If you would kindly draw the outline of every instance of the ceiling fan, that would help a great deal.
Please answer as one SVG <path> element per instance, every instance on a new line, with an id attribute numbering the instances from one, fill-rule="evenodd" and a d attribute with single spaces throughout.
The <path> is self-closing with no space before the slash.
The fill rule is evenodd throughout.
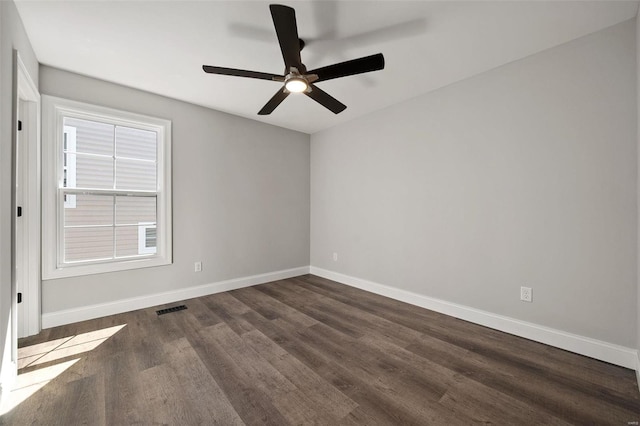
<path id="1" fill-rule="evenodd" d="M 284 75 L 280 75 L 239 69 L 203 65 L 203 70 L 208 73 L 252 78 L 268 80 L 284 83 L 283 87 L 270 99 L 258 113 L 260 115 L 269 115 L 286 98 L 292 93 L 303 93 L 336 114 L 341 112 L 347 107 L 336 99 L 316 86 L 315 83 L 337 78 L 384 69 L 384 58 L 381 53 L 339 63 L 308 71 L 302 62 L 300 53 L 304 46 L 304 41 L 298 37 L 295 10 L 287 6 L 273 4 L 269 6 L 285 65 Z"/>

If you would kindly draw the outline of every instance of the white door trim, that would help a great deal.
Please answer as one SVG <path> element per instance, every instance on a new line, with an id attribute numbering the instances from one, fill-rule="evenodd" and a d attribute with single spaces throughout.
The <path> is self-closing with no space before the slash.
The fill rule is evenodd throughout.
<path id="1" fill-rule="evenodd" d="M 16 256 L 15 252 L 16 242 L 16 172 L 24 167 L 26 172 L 23 184 L 25 191 L 21 194 L 24 205 L 23 223 L 24 229 L 22 242 L 26 245 L 26 258 L 24 262 L 28 267 L 22 269 L 28 271 L 28 277 L 22 277 L 27 292 L 32 293 L 28 306 L 24 306 L 29 324 L 27 328 L 29 334 L 36 334 L 40 331 L 41 317 L 40 295 L 41 291 L 41 235 L 41 216 L 40 148 L 40 95 L 34 82 L 20 57 L 18 51 L 14 49 L 11 71 L 12 85 L 12 105 L 11 142 L 12 146 L 11 245 L 11 302 L 5 343 L 0 372 L 0 404 L 5 401 L 17 378 L 17 346 L 18 334 L 17 319 Z M 25 143 L 23 148 L 25 163 L 19 168 L 16 162 L 17 150 L 18 119 L 21 100 L 23 104 L 22 112 L 25 116 L 24 121 L 28 126 L 28 130 L 23 137 Z"/>
<path id="2" fill-rule="evenodd" d="M 15 51 L 15 61 L 17 65 L 17 91 L 16 108 L 20 108 L 21 102 L 24 107 L 23 114 L 23 128 L 21 133 L 24 156 L 20 165 L 23 170 L 23 224 L 25 232 L 23 237 L 24 257 L 23 279 L 25 294 L 21 307 L 24 311 L 22 319 L 25 323 L 21 328 L 20 337 L 37 334 L 41 329 L 41 200 L 41 177 L 40 108 L 40 95 L 35 84 L 17 51 Z"/>

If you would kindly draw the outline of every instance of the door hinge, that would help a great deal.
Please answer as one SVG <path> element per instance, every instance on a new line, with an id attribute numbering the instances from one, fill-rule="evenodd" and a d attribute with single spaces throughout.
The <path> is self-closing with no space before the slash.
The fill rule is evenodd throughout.
<path id="1" fill-rule="evenodd" d="M 17 303 L 22 303 L 22 294 L 23 293 L 19 292 L 17 294 Z"/>
<path id="2" fill-rule="evenodd" d="M 18 131 L 21 131 L 22 129 L 22 121 L 20 120 L 18 120 Z"/>
<path id="3" fill-rule="evenodd" d="M 19 206 L 17 208 L 17 217 L 21 217 L 22 215 L 22 208 L 23 207 Z"/>

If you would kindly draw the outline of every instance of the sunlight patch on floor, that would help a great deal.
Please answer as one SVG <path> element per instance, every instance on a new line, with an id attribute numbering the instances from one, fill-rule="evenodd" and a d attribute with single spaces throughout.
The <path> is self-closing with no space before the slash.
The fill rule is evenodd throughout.
<path id="1" fill-rule="evenodd" d="M 18 349 L 18 370 L 75 356 L 93 350 L 121 330 L 126 324 L 116 326 L 67 337 Z M 82 358 L 77 358 L 30 371 L 18 374 L 17 379 L 9 395 L 5 397 L 0 408 L 0 415 L 6 414 L 68 369 Z"/>
<path id="2" fill-rule="evenodd" d="M 121 325 L 85 333 L 35 345 L 18 349 L 18 369 L 22 369 L 29 366 L 33 366 L 80 354 L 81 353 L 91 351 L 126 326 L 126 324 Z"/>
<path id="3" fill-rule="evenodd" d="M 13 389 L 6 398 L 0 408 L 0 416 L 10 411 L 28 398 L 81 359 L 78 358 L 23 374 L 19 374 Z"/>

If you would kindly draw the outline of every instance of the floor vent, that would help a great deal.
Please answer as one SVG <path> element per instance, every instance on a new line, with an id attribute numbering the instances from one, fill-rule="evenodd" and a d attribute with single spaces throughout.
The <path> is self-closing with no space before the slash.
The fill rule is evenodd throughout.
<path id="1" fill-rule="evenodd" d="M 187 309 L 187 306 L 185 305 L 178 305 L 180 306 L 176 306 L 169 308 L 158 310 L 156 311 L 157 315 L 161 315 L 165 314 L 179 311 Z"/>

